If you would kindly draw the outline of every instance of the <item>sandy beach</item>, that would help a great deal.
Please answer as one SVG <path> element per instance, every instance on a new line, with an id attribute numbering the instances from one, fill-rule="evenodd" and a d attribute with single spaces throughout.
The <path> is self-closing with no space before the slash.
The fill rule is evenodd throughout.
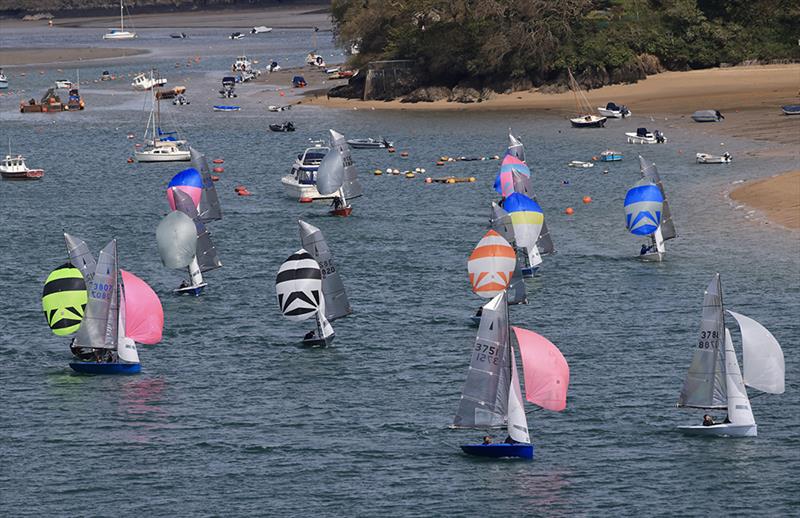
<path id="1" fill-rule="evenodd" d="M 4 66 L 25 65 L 56 64 L 63 65 L 69 63 L 83 61 L 116 59 L 145 54 L 150 51 L 142 49 L 116 48 L 0 48 L 0 61 Z"/>
<path id="2" fill-rule="evenodd" d="M 791 229 L 800 229 L 800 169 L 772 177 L 753 181 L 749 181 L 730 192 L 731 199 L 751 207 L 763 213 L 772 222 Z"/>

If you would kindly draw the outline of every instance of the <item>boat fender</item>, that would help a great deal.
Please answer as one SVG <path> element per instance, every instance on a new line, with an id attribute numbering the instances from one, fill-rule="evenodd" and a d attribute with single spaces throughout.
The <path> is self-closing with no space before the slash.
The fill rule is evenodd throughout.
<path id="1" fill-rule="evenodd" d="M 444 162 L 442 161 L 437 161 L 436 164 L 438 166 L 444 166 Z"/>
<path id="2" fill-rule="evenodd" d="M 592 202 L 592 198 L 589 196 L 584 196 L 582 200 L 584 204 L 588 204 Z"/>
<path id="3" fill-rule="evenodd" d="M 301 197 L 299 200 L 300 203 L 312 203 L 313 199 L 308 197 Z"/>
<path id="4" fill-rule="evenodd" d="M 220 173 L 224 172 L 224 168 L 222 167 L 215 167 L 211 170 L 216 173 Z"/>
<path id="5" fill-rule="evenodd" d="M 567 207 L 564 212 L 565 212 L 566 215 L 573 215 L 574 213 L 574 209 L 571 207 Z"/>

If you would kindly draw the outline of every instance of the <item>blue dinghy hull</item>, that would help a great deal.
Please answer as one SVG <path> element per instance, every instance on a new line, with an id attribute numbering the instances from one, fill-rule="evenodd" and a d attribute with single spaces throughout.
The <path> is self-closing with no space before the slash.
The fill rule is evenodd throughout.
<path id="1" fill-rule="evenodd" d="M 492 458 L 519 458 L 532 460 L 534 455 L 534 446 L 531 444 L 524 444 L 520 443 L 514 444 L 498 443 L 496 444 L 474 444 L 462 445 L 461 448 L 467 454 L 476 456 Z"/>
<path id="2" fill-rule="evenodd" d="M 138 363 L 115 363 L 93 362 L 72 362 L 68 365 L 75 371 L 82 374 L 105 375 L 113 375 L 118 374 L 127 375 L 140 373 L 142 366 Z"/>

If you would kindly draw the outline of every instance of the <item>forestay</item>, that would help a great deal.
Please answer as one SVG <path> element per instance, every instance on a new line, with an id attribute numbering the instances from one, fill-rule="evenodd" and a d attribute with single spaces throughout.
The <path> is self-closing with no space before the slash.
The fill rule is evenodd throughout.
<path id="1" fill-rule="evenodd" d="M 757 321 L 741 314 L 728 310 L 726 311 L 734 317 L 739 325 L 742 336 L 744 383 L 749 386 L 767 393 L 782 394 L 785 390 L 785 368 L 784 357 L 780 345 L 773 335 Z"/>
<path id="2" fill-rule="evenodd" d="M 703 310 L 700 333 L 691 364 L 679 397 L 678 406 L 683 407 L 722 409 L 726 408 L 727 395 L 724 360 L 724 323 L 720 277 L 718 272 L 711 281 L 706 290 L 703 303 Z"/>
<path id="3" fill-rule="evenodd" d="M 663 204 L 661 218 L 661 236 L 664 241 L 677 237 L 676 231 L 664 186 L 657 169 L 655 163 L 648 164 L 640 154 L 639 158 L 640 166 L 640 171 L 642 178 L 648 179 L 657 185 L 661 192 L 663 199 Z"/>
<path id="4" fill-rule="evenodd" d="M 310 253 L 319 265 L 322 279 L 322 288 L 325 304 L 325 317 L 330 321 L 350 314 L 352 310 L 341 278 L 330 250 L 320 229 L 302 220 L 298 220 L 302 247 Z"/>
<path id="5" fill-rule="evenodd" d="M 508 322 L 506 298 L 505 292 L 501 292 L 483 306 L 481 320 L 458 410 L 454 420 L 454 427 L 499 427 L 505 424 L 508 412 L 509 391 L 511 371 L 510 364 L 510 349 L 508 345 Z"/>
<path id="6" fill-rule="evenodd" d="M 287 319 L 297 321 L 306 320 L 317 312 L 322 303 L 322 285 L 319 265 L 305 249 L 300 249 L 289 257 L 280 267 L 276 280 L 276 290 L 278 306 L 282 313 Z"/>
<path id="7" fill-rule="evenodd" d="M 76 335 L 74 345 L 82 347 L 116 349 L 118 341 L 118 300 L 117 259 L 116 240 L 112 240 L 100 253 L 92 280 L 87 283 L 88 301 L 82 323 Z"/>

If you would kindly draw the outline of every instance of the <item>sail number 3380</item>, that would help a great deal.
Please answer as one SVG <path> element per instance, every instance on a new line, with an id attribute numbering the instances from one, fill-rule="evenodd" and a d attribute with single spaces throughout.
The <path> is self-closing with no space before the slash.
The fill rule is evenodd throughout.
<path id="1" fill-rule="evenodd" d="M 704 349 L 717 348 L 719 344 L 719 334 L 717 330 L 709 331 L 701 330 L 701 334 L 700 339 L 698 343 L 698 348 Z"/>

